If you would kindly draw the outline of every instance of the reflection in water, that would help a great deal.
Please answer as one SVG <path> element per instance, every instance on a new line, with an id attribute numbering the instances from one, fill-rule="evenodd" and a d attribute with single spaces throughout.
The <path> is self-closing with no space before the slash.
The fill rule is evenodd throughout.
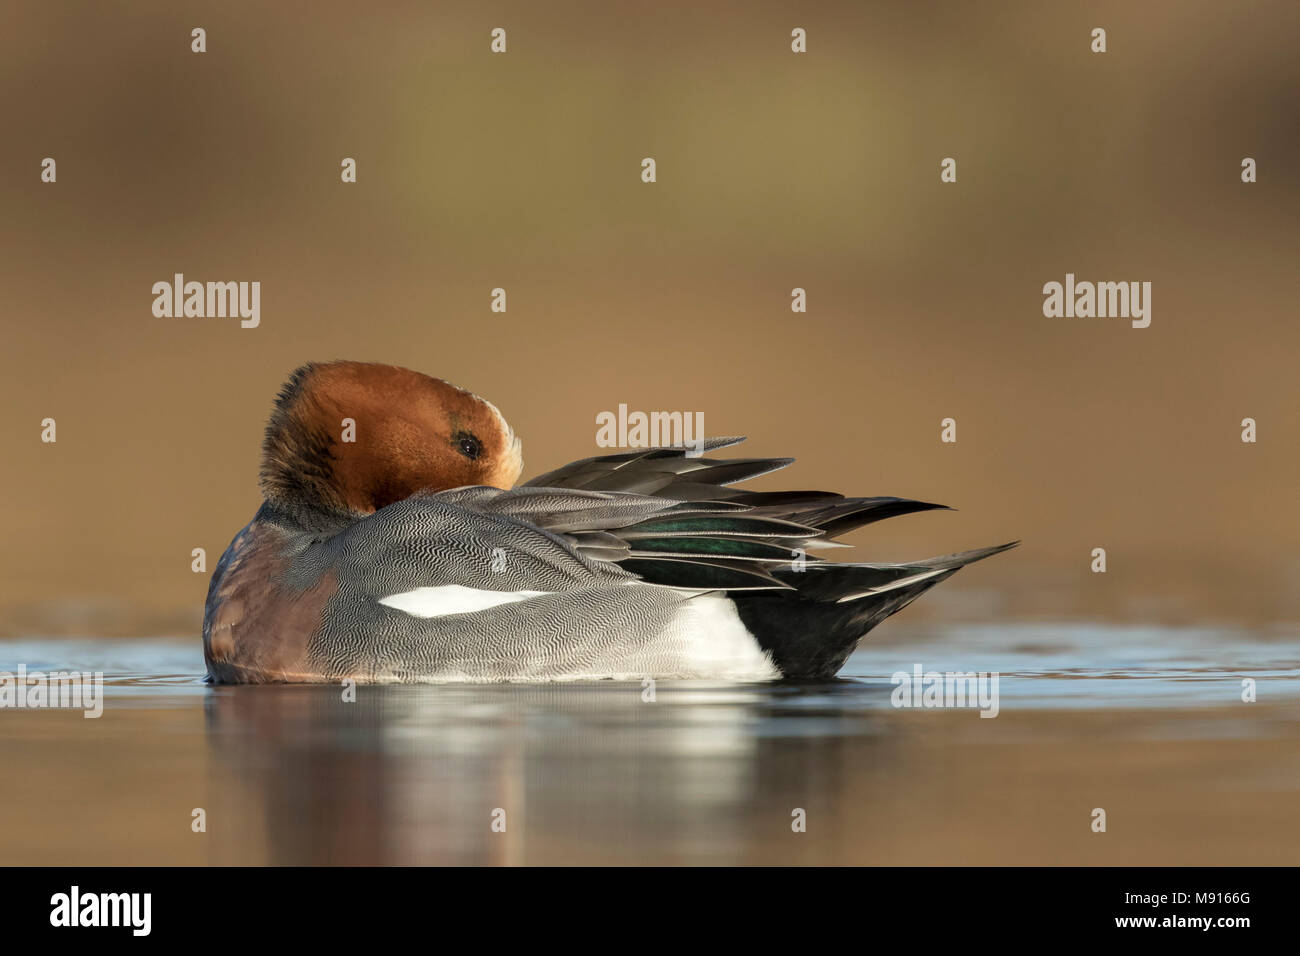
<path id="1" fill-rule="evenodd" d="M 806 685 L 660 682 L 650 703 L 639 684 L 361 686 L 350 704 L 337 686 L 210 687 L 204 684 L 198 641 L 29 640 L 0 642 L 0 669 L 105 671 L 105 715 L 88 721 L 77 712 L 0 710 L 0 751 L 17 768 L 0 791 L 0 864 L 625 863 L 1300 864 L 1300 643 L 1293 630 L 1245 631 L 1024 623 L 1000 626 L 895 627 L 859 648 L 838 681 Z M 988 721 L 973 711 L 895 710 L 888 675 L 918 665 L 940 671 L 1000 672 L 1000 715 Z M 1092 834 L 1090 810 L 1106 806 L 1114 833 Z M 1242 679 L 1258 683 L 1258 703 L 1242 702 Z M 206 810 L 207 832 L 190 829 L 193 809 Z M 794 809 L 806 811 L 806 833 L 790 828 Z M 496 809 L 505 811 L 505 833 L 491 830 Z"/>
<path id="2" fill-rule="evenodd" d="M 812 686 L 768 685 L 659 684 L 653 702 L 644 701 L 640 685 L 582 684 L 519 686 L 359 687 L 355 703 L 344 702 L 340 687 L 218 687 L 207 698 L 207 719 L 216 775 L 259 787 L 271 863 L 474 863 L 607 860 L 635 862 L 736 859 L 783 840 L 796 855 L 825 853 L 831 832 L 842 842 L 852 831 L 844 811 L 852 796 L 849 763 L 886 773 L 899 742 L 882 732 L 889 686 L 837 681 Z M 797 837 L 791 827 L 793 809 L 803 808 L 813 823 Z M 506 832 L 492 832 L 493 813 L 505 810 Z"/>

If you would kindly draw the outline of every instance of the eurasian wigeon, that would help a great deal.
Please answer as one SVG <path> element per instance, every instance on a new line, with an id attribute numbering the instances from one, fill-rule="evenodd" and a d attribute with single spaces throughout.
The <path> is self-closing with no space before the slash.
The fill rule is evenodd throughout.
<path id="1" fill-rule="evenodd" d="M 260 478 L 264 504 L 223 554 L 210 583 L 202 632 L 209 677 L 215 682 L 542 681 L 576 679 L 698 678 L 748 680 L 833 677 L 868 630 L 965 565 L 1014 546 L 1009 544 L 902 564 L 830 563 L 807 553 L 847 531 L 889 517 L 944 506 L 893 497 L 850 498 L 827 492 L 743 492 L 725 486 L 787 466 L 791 460 L 690 457 L 683 448 L 644 449 L 580 460 L 514 487 L 522 468 L 520 441 L 496 407 L 468 391 L 411 370 L 379 364 L 334 361 L 295 370 L 277 398 L 264 438 Z M 704 442 L 708 453 L 744 440 L 725 437 Z"/>

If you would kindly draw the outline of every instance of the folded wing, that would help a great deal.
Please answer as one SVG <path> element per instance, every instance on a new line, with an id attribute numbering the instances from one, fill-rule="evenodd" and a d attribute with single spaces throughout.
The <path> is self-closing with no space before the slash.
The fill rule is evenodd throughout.
<path id="1" fill-rule="evenodd" d="M 850 497 L 826 491 L 753 492 L 733 489 L 727 486 L 787 467 L 793 458 L 720 459 L 690 456 L 685 448 L 647 449 L 584 459 L 539 476 L 514 490 L 464 489 L 453 492 L 484 507 L 514 514 L 564 536 L 595 559 L 615 562 L 649 583 L 704 590 L 790 589 L 796 587 L 772 571 L 821 560 L 807 552 L 836 546 L 836 536 L 888 517 L 946 507 L 938 504 L 894 497 Z M 743 437 L 707 439 L 701 448 L 706 453 L 740 443 Z"/>

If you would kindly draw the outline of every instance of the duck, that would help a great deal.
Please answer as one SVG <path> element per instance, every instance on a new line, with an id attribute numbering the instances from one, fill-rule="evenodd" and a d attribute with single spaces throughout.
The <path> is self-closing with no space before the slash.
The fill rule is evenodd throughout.
<path id="1" fill-rule="evenodd" d="M 824 557 L 841 535 L 877 521 L 946 506 L 898 497 L 852 497 L 821 491 L 742 491 L 730 486 L 787 467 L 793 458 L 714 458 L 743 437 L 712 438 L 688 447 L 639 448 L 578 460 L 518 484 L 523 469 L 521 441 L 496 406 L 468 390 L 410 369 L 367 361 L 309 363 L 293 371 L 275 399 L 262 444 L 259 476 L 262 504 L 224 552 L 210 578 L 201 633 L 208 681 L 217 684 L 362 682 L 375 683 L 700 679 L 720 682 L 833 679 L 866 633 L 963 567 L 1013 547 L 1017 542 L 903 563 L 846 563 Z"/>

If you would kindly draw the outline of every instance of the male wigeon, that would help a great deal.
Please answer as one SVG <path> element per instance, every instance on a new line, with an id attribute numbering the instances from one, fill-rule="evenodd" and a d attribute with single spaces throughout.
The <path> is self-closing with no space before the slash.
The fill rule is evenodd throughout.
<path id="1" fill-rule="evenodd" d="M 414 371 L 380 364 L 337 362 L 307 365 L 294 372 L 276 400 L 264 438 L 260 478 L 264 504 L 223 554 L 210 583 L 202 629 L 209 678 L 217 682 L 430 681 L 543 681 L 573 679 L 699 678 L 749 680 L 832 677 L 871 628 L 965 565 L 1013 546 L 1008 544 L 902 564 L 829 563 L 807 553 L 845 532 L 880 519 L 944 506 L 893 497 L 850 498 L 827 492 L 742 492 L 724 486 L 787 466 L 791 460 L 690 458 L 682 448 L 643 449 L 577 461 L 514 487 L 522 468 L 520 441 L 495 406 L 468 391 Z M 707 440 L 704 451 L 735 445 L 741 438 Z"/>

